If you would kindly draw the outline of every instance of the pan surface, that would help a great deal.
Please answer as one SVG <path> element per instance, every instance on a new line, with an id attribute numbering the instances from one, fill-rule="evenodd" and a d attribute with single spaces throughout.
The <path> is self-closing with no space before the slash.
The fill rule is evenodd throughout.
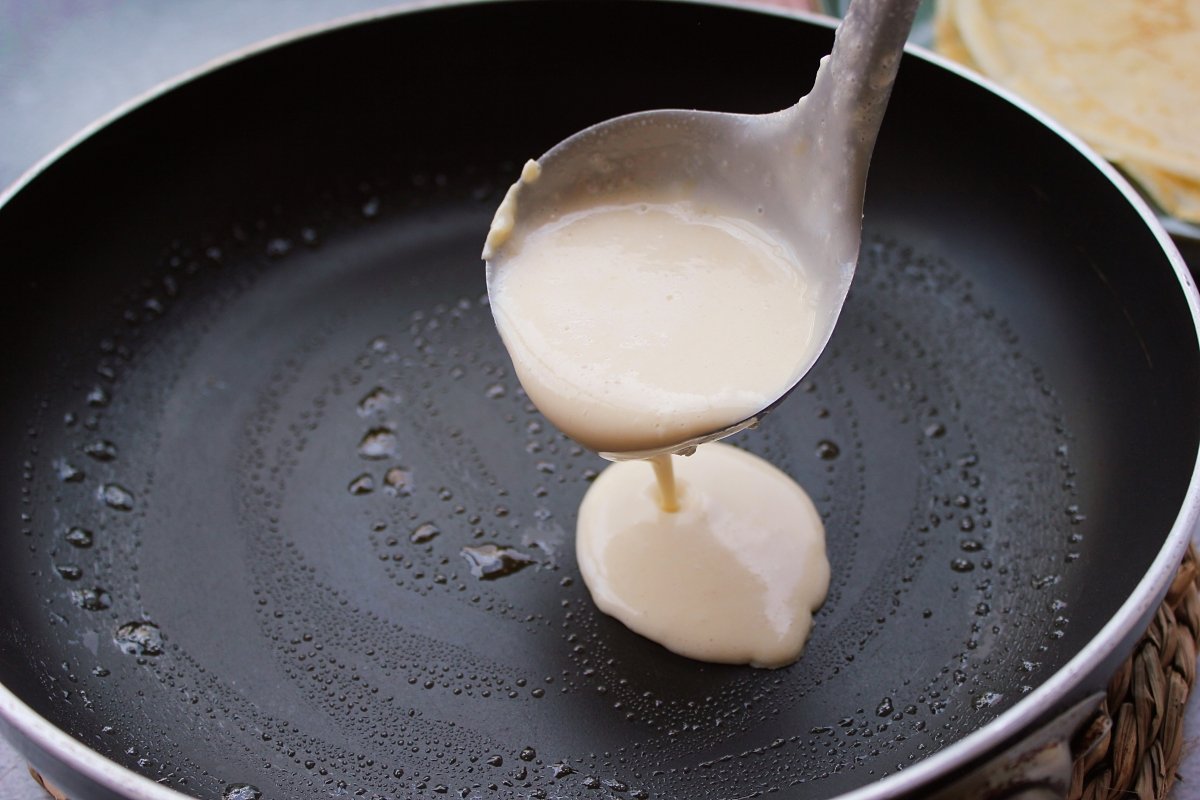
<path id="1" fill-rule="evenodd" d="M 9 346 L 0 419 L 7 524 L 0 536 L 0 707 L 11 733 L 110 786 L 114 775 L 29 721 L 33 711 L 90 749 L 150 780 L 119 783 L 129 796 L 254 798 L 472 796 L 832 797 L 862 788 L 890 797 L 992 748 L 1097 683 L 1141 630 L 1195 523 L 1200 384 L 1195 291 L 1165 239 L 1095 161 L 1025 111 L 948 70 L 910 54 L 902 68 L 871 174 L 862 264 L 832 345 L 800 390 L 738 444 L 769 458 L 807 486 L 826 520 L 834 582 L 803 660 L 778 672 L 705 665 L 671 655 L 595 611 L 577 574 L 572 543 L 575 507 L 602 462 L 553 431 L 522 396 L 489 317 L 478 253 L 492 211 L 522 160 L 597 119 L 655 106 L 768 112 L 794 102 L 832 41 L 827 26 L 742 9 L 653 2 L 471 4 L 428 9 L 325 32 L 225 66 L 120 118 L 64 155 L 0 208 L 0 241 L 8 266 L 2 323 Z"/>

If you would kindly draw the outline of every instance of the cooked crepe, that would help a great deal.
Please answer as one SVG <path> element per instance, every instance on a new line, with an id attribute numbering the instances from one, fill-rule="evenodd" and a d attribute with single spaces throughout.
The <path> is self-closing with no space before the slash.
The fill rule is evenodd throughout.
<path id="1" fill-rule="evenodd" d="M 1190 180 L 1136 161 L 1124 160 L 1119 164 L 1129 176 L 1136 182 L 1167 212 L 1180 219 L 1200 224 L 1200 181 Z"/>
<path id="2" fill-rule="evenodd" d="M 1166 211 L 1183 219 L 1200 222 L 1200 0 L 941 0 L 934 19 L 938 50 L 1017 92 L 1069 127 L 1138 181 Z"/>
<path id="3" fill-rule="evenodd" d="M 962 38 L 959 33 L 951 0 L 942 0 L 936 5 L 933 20 L 933 25 L 936 49 L 944 55 L 979 72 L 979 66 L 975 63 Z"/>

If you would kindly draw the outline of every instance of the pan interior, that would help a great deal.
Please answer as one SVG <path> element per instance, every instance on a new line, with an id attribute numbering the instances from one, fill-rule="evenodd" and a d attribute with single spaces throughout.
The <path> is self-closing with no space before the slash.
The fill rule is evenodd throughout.
<path id="1" fill-rule="evenodd" d="M 894 773 L 985 725 L 1050 676 L 1098 632 L 1148 568 L 1176 517 L 1196 455 L 1199 387 L 1195 333 L 1167 261 L 1134 212 L 1088 162 L 1039 124 L 962 80 L 912 58 L 904 65 L 874 167 L 860 271 L 831 347 L 799 391 L 738 444 L 767 457 L 809 488 L 826 522 L 834 582 L 804 659 L 778 672 L 704 665 L 671 655 L 595 611 L 577 574 L 572 539 L 576 505 L 603 462 L 559 435 L 522 396 L 489 317 L 478 253 L 491 212 L 519 162 L 584 124 L 624 111 L 668 105 L 765 112 L 806 90 L 781 80 L 828 51 L 829 31 L 800 22 L 723 8 L 645 3 L 476 5 L 403 15 L 300 42 L 206 76 L 119 121 L 58 162 L 0 212 L 0 238 L 15 270 L 3 320 L 13 349 L 2 393 L 6 526 L 0 547 L 6 613 L 0 632 L 0 679 L 40 713 L 108 757 L 194 796 L 221 797 L 248 783 L 270 797 L 358 795 L 585 796 L 739 797 L 777 789 L 783 797 L 829 797 Z M 639 45 L 620 67 L 579 58 L 632 35 Z M 562 113 L 495 92 L 496 85 L 555 99 Z M 734 45 L 736 68 L 710 57 Z"/>

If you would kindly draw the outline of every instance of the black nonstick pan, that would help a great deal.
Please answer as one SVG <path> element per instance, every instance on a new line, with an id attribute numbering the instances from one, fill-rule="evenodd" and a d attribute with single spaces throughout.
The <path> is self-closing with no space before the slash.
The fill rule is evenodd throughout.
<path id="1" fill-rule="evenodd" d="M 338 27 L 229 62 L 138 107 L 78 143 L 9 196 L 0 211 L 4 272 L 0 575 L 0 727 L 72 798 L 580 797 L 798 798 L 923 796 L 1097 689 L 1144 629 L 1197 522 L 1200 379 L 1196 289 L 1165 234 L 1112 170 L 1021 106 L 920 55 L 906 56 L 871 172 L 862 263 L 833 343 L 801 388 L 738 445 L 767 456 L 811 490 L 827 527 L 834 583 L 803 660 L 777 672 L 703 664 L 676 657 L 595 611 L 577 574 L 572 543 L 575 507 L 603 461 L 564 439 L 532 409 L 513 377 L 486 305 L 479 250 L 492 211 L 522 162 L 583 126 L 622 112 L 666 106 L 770 112 L 802 95 L 833 34 L 825 24 L 738 8 L 650 1 L 447 4 Z"/>

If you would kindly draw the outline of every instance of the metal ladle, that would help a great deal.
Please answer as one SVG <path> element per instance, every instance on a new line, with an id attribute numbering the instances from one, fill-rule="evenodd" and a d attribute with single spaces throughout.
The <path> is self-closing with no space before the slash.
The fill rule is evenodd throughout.
<path id="1" fill-rule="evenodd" d="M 803 255 L 808 278 L 827 310 L 813 336 L 818 346 L 787 392 L 756 414 L 725 428 L 653 451 L 601 454 L 615 460 L 650 457 L 666 452 L 689 454 L 699 444 L 727 436 L 753 425 L 782 399 L 811 368 L 830 338 L 853 277 L 861 240 L 863 206 L 869 162 L 919 0 L 854 0 L 837 30 L 831 54 L 822 60 L 811 92 L 794 105 L 776 113 L 754 115 L 688 110 L 653 110 L 626 115 L 596 124 L 560 142 L 527 168 L 501 205 L 483 252 L 488 262 L 509 241 L 582 205 L 603 203 L 607 195 L 627 198 L 641 192 L 649 199 L 666 194 L 744 198 L 757 221 Z"/>

